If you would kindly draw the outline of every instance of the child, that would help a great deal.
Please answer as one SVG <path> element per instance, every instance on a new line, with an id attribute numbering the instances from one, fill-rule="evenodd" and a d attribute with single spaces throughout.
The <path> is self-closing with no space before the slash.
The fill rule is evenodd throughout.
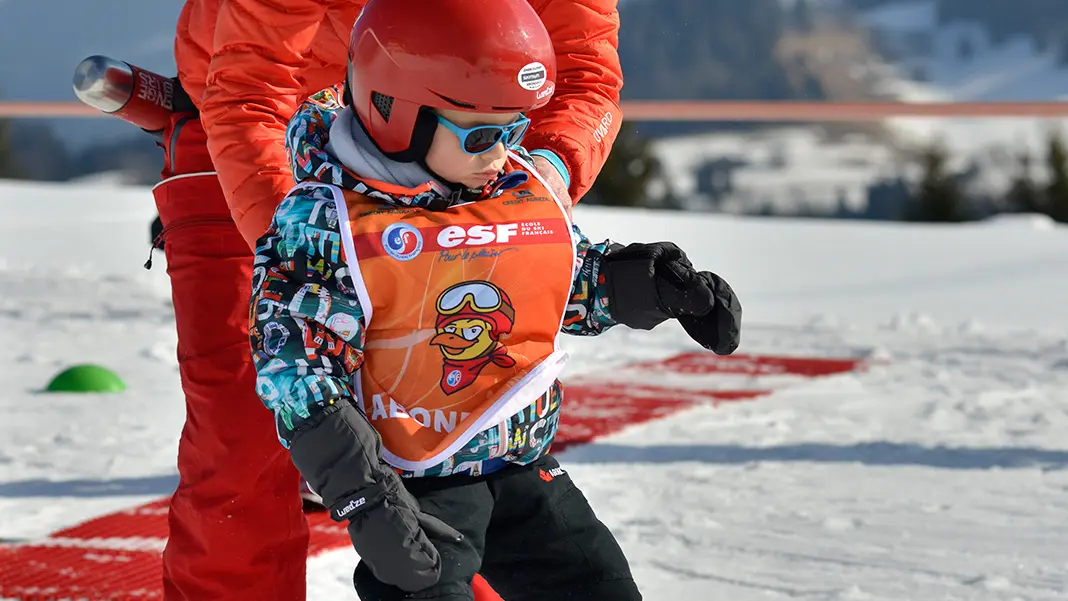
<path id="1" fill-rule="evenodd" d="M 591 244 L 572 223 L 519 146 L 529 121 L 523 114 L 546 104 L 554 91 L 555 61 L 548 33 L 526 0 L 370 0 L 353 29 L 343 107 L 336 88 L 313 96 L 291 121 L 287 139 L 298 184 L 277 210 L 271 228 L 259 242 L 255 264 L 250 332 L 258 373 L 257 392 L 275 414 L 279 436 L 295 464 L 338 522 L 345 522 L 361 561 L 353 579 L 362 600 L 409 599 L 472 600 L 471 579 L 479 572 L 508 601 L 553 599 L 624 601 L 641 599 L 620 546 L 549 451 L 557 429 L 563 392 L 557 379 L 567 355 L 557 345 L 558 332 L 595 335 L 618 323 L 643 330 L 676 317 L 695 341 L 722 355 L 738 346 L 741 308 L 729 285 L 711 272 L 697 272 L 674 244 Z"/>

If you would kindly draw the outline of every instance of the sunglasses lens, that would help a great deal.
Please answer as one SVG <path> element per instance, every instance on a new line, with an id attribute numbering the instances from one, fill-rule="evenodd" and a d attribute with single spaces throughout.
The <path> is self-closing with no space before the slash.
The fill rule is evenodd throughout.
<path id="1" fill-rule="evenodd" d="M 503 133 L 500 127 L 480 127 L 470 131 L 467 135 L 464 141 L 464 147 L 466 151 L 472 154 L 477 154 L 485 152 L 491 148 L 499 142 Z"/>
<path id="2" fill-rule="evenodd" d="M 507 142 L 507 146 L 512 147 L 517 146 L 522 140 L 529 126 L 529 121 L 523 121 L 515 126 L 509 133 Z"/>

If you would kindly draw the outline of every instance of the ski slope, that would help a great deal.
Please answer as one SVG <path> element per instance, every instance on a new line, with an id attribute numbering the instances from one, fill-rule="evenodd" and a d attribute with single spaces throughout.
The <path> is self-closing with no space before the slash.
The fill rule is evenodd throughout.
<path id="1" fill-rule="evenodd" d="M 757 401 L 696 408 L 563 453 L 562 462 L 624 545 L 646 600 L 1062 600 L 1068 597 L 1068 268 L 1068 230 L 1027 215 L 958 227 L 730 217 L 578 207 L 575 218 L 592 238 L 677 241 L 699 266 L 722 273 L 738 291 L 747 313 L 741 352 L 870 358 L 868 371 L 791 384 Z M 183 417 L 165 263 L 158 252 L 151 272 L 143 269 L 153 202 L 146 188 L 0 183 L 0 484 L 0 539 L 36 538 L 103 514 L 157 499 L 173 490 L 177 439 Z M 587 377 L 636 360 L 652 360 L 697 349 L 673 323 L 649 332 L 612 331 L 598 339 L 566 339 L 573 356 L 566 378 Z M 61 367 L 86 360 L 110 365 L 128 381 L 127 393 L 92 397 L 42 395 L 38 392 Z M 356 554 L 341 550 L 310 561 L 310 600 L 356 599 L 349 585 Z"/>

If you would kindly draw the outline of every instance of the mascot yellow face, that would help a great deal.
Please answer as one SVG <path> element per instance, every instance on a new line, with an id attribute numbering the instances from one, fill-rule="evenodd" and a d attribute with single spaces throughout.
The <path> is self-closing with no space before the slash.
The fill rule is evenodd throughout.
<path id="1" fill-rule="evenodd" d="M 496 342 L 491 335 L 493 327 L 487 320 L 476 318 L 457 318 L 438 328 L 436 336 L 430 341 L 431 345 L 439 346 L 443 355 L 451 360 L 461 361 L 476 358 L 491 351 Z"/>
<path id="2" fill-rule="evenodd" d="M 493 365 L 503 368 L 510 368 L 516 365 L 515 359 L 509 356 L 507 348 L 500 342 L 502 336 L 511 333 L 515 317 L 515 311 L 507 294 L 491 282 L 480 280 L 457 283 L 440 294 L 436 303 L 437 318 L 435 326 L 436 334 L 428 343 L 438 347 L 443 357 L 441 388 L 447 394 L 453 394 L 471 385 L 488 366 Z"/>
<path id="3" fill-rule="evenodd" d="M 488 281 L 474 280 L 453 285 L 440 294 L 436 303 L 437 318 L 436 325 L 436 335 L 429 344 L 438 346 L 445 357 L 457 361 L 469 360 L 485 356 L 492 352 L 499 343 L 501 335 L 510 332 L 514 321 L 514 310 L 508 297 L 500 288 Z"/>

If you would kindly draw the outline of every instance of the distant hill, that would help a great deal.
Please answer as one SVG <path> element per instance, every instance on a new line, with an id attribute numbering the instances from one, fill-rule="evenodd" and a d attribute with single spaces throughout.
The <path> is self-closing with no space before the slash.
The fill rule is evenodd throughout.
<path id="1" fill-rule="evenodd" d="M 787 26 L 787 16 L 778 0 L 631 0 L 621 3 L 620 53 L 625 75 L 624 98 L 746 99 L 819 98 L 824 93 L 811 78 L 792 76 L 776 54 L 776 46 Z M 106 54 L 164 73 L 173 73 L 173 30 L 182 4 L 177 0 L 94 0 L 90 2 L 63 2 L 63 15 L 48 14 L 48 4 L 29 0 L 0 0 L 0 57 L 26 57 L 20 60 L 0 60 L 0 96 L 8 99 L 71 100 L 70 77 L 77 62 L 91 54 Z M 18 123 L 13 134 L 24 155 L 47 152 L 42 161 L 28 158 L 23 162 L 35 164 L 31 171 L 50 173 L 52 177 L 83 175 L 86 168 L 114 168 L 118 165 L 101 165 L 110 156 L 125 165 L 131 160 L 117 149 L 128 139 L 132 149 L 144 149 L 147 140 L 133 127 L 114 119 L 84 120 L 68 119 Z M 679 127 L 644 126 L 643 135 L 671 133 Z M 41 129 L 42 124 L 52 128 L 52 135 Z M 63 147 L 70 151 L 69 156 L 60 155 Z M 28 47 L 36 50 L 27 57 Z"/>
<path id="2" fill-rule="evenodd" d="M 765 99 L 770 100 L 799 97 L 804 91 L 791 85 L 785 68 L 775 56 L 775 48 L 784 31 L 786 16 L 779 0 L 642 0 L 626 3 L 621 8 L 620 54 L 625 74 L 624 97 L 646 99 Z"/>
<path id="3" fill-rule="evenodd" d="M 1064 0 L 844 0 L 848 5 L 861 10 L 895 5 L 899 6 L 934 3 L 939 24 L 945 25 L 957 21 L 971 21 L 983 27 L 995 43 L 1003 42 L 1014 36 L 1022 35 L 1031 36 L 1039 40 L 1040 44 L 1068 44 L 1068 1 Z"/>
<path id="4" fill-rule="evenodd" d="M 173 44 L 175 24 L 182 5 L 179 0 L 0 0 L 0 90 L 7 99 L 72 100 L 71 79 L 75 65 L 82 59 L 93 54 L 108 54 L 151 69 L 169 72 L 174 71 Z"/>
<path id="5" fill-rule="evenodd" d="M 93 54 L 107 54 L 159 72 L 174 72 L 173 39 L 175 24 L 183 2 L 177 0 L 0 0 L 0 98 L 20 100 L 72 100 L 71 79 L 75 65 L 82 59 Z M 81 149 L 99 141 L 111 142 L 134 135 L 136 130 L 127 125 L 104 119 L 47 120 L 68 148 Z"/>

